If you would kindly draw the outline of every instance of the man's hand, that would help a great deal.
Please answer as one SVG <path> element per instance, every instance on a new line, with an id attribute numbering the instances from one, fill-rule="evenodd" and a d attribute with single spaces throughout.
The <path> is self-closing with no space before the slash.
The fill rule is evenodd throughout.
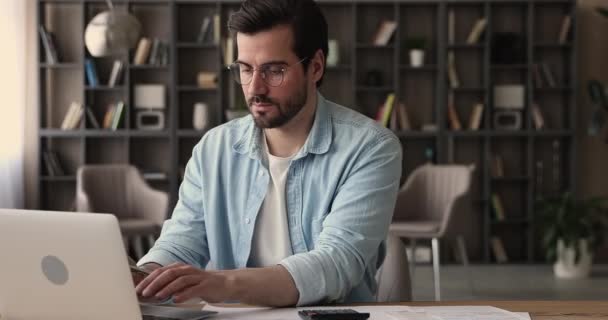
<path id="1" fill-rule="evenodd" d="M 136 287 L 137 285 L 144 279 L 153 271 L 163 266 L 160 265 L 155 263 L 147 263 L 139 267 L 135 266 L 134 264 L 130 266 L 131 268 L 131 273 L 133 282 Z"/>
<path id="2" fill-rule="evenodd" d="M 234 287 L 231 283 L 234 279 L 229 272 L 213 272 L 201 270 L 192 266 L 179 263 L 176 263 L 171 265 L 157 268 L 137 284 L 136 289 L 137 294 L 145 298 L 153 297 L 159 300 L 164 300 L 172 296 L 175 303 L 182 303 L 192 298 L 197 297 L 209 302 L 221 302 L 229 299 L 231 294 L 230 289 Z"/>

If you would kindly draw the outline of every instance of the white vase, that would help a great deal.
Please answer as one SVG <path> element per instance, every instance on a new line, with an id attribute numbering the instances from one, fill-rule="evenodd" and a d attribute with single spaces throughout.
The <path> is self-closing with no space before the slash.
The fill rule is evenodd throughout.
<path id="1" fill-rule="evenodd" d="M 326 61 L 326 65 L 330 67 L 333 67 L 338 65 L 339 61 L 339 44 L 338 40 L 333 39 L 329 39 L 331 40 L 328 40 L 328 55 Z"/>
<path id="2" fill-rule="evenodd" d="M 555 276 L 559 278 L 570 279 L 584 278 L 589 276 L 591 269 L 593 254 L 588 251 L 587 240 L 581 238 L 578 242 L 580 253 L 580 259 L 578 263 L 575 263 L 575 252 L 573 247 L 566 247 L 561 239 L 557 242 L 557 260 L 553 267 Z"/>
<path id="3" fill-rule="evenodd" d="M 425 54 L 424 50 L 418 49 L 413 49 L 409 51 L 410 61 L 410 65 L 413 67 L 420 67 L 424 65 L 424 58 Z"/>
<path id="4" fill-rule="evenodd" d="M 198 102 L 194 104 L 193 113 L 193 128 L 197 130 L 202 130 L 206 129 L 209 125 L 210 116 L 209 114 L 210 112 L 209 107 L 206 103 Z"/>

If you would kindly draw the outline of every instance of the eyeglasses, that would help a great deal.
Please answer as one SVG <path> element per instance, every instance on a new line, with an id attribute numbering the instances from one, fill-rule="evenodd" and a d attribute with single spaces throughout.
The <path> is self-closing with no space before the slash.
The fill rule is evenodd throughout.
<path id="1" fill-rule="evenodd" d="M 291 65 L 278 64 L 274 63 L 263 65 L 256 69 L 245 64 L 236 62 L 227 67 L 228 68 L 236 82 L 241 85 L 246 85 L 250 84 L 254 76 L 255 70 L 259 71 L 263 80 L 267 85 L 275 87 L 281 85 L 284 79 L 284 75 L 288 68 L 301 63 L 308 58 L 303 58 L 303 59 Z"/>

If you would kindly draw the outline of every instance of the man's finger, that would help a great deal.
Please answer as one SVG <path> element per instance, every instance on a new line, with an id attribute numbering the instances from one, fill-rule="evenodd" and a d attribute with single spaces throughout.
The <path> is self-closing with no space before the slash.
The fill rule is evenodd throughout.
<path id="1" fill-rule="evenodd" d="M 189 287 L 194 286 L 200 283 L 201 279 L 200 275 L 194 274 L 190 274 L 188 275 L 182 276 L 176 279 L 167 285 L 163 288 L 157 293 L 156 293 L 155 297 L 159 299 L 165 299 L 173 295 L 177 292 L 182 291 Z"/>
<path id="2" fill-rule="evenodd" d="M 147 297 L 155 295 L 163 288 L 167 285 L 172 282 L 176 279 L 182 276 L 196 272 L 196 269 L 186 265 L 182 265 L 178 266 L 164 270 L 144 288 L 142 292 L 142 296 Z"/>
<path id="3" fill-rule="evenodd" d="M 181 266 L 183 266 L 183 264 L 177 263 L 173 263 L 173 264 L 166 266 L 158 268 L 153 271 L 140 282 L 136 287 L 136 293 L 140 295 L 142 295 L 143 292 L 149 285 L 151 283 L 161 274 L 166 270 L 167 270 Z"/>

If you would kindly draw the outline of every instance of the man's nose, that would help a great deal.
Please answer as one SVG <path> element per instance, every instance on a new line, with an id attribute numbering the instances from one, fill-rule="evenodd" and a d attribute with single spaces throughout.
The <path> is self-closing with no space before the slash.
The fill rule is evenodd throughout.
<path id="1" fill-rule="evenodd" d="M 260 95 L 266 94 L 268 89 L 267 84 L 266 84 L 264 79 L 263 78 L 263 73 L 259 70 L 257 70 L 253 73 L 251 82 L 249 84 L 248 88 L 248 92 L 249 96 Z"/>

